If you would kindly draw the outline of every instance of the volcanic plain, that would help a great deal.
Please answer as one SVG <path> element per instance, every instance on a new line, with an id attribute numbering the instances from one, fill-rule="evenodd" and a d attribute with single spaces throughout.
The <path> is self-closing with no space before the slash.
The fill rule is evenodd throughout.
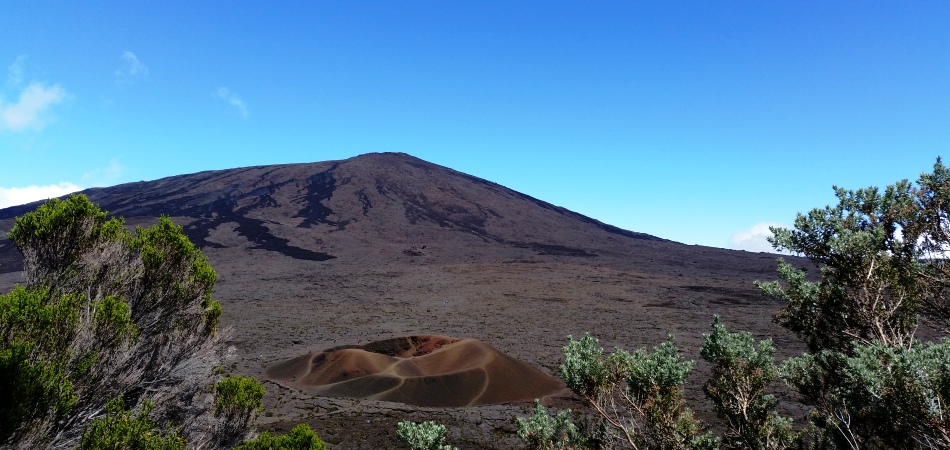
<path id="1" fill-rule="evenodd" d="M 589 331 L 606 350 L 654 347 L 671 334 L 688 359 L 698 360 L 687 387 L 687 401 L 704 419 L 713 417 L 701 389 L 709 371 L 697 352 L 717 313 L 731 331 L 748 330 L 758 339 L 772 337 L 780 358 L 802 352 L 800 341 L 771 322 L 781 305 L 762 296 L 751 282 L 776 279 L 776 255 L 687 245 L 615 227 L 485 180 L 403 154 L 364 154 L 347 160 L 210 171 L 83 191 L 93 201 L 131 225 L 149 225 L 165 214 L 181 225 L 209 259 L 220 277 L 214 295 L 224 306 L 225 360 L 229 372 L 256 377 L 266 383 L 265 410 L 257 422 L 260 429 L 285 430 L 307 421 L 333 449 L 402 448 L 394 431 L 399 420 L 436 420 L 448 426 L 448 443 L 463 449 L 521 448 L 514 418 L 527 415 L 534 397 L 555 408 L 583 408 L 556 378 L 568 334 L 578 338 Z M 5 235 L 16 218 L 39 204 L 0 209 L 0 287 L 4 292 L 23 279 L 21 258 Z M 808 261 L 786 256 L 786 260 L 806 268 Z M 786 397 L 782 407 L 795 409 Z M 637 210 L 637 204 L 616 206 Z"/>

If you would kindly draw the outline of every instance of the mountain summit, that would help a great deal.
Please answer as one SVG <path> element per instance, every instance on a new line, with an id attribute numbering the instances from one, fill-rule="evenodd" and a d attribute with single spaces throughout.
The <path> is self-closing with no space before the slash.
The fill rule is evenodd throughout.
<path id="1" fill-rule="evenodd" d="M 611 237 L 661 241 L 658 237 L 624 230 L 476 177 L 399 153 L 367 154 L 341 161 L 263 166 L 203 172 L 83 191 L 91 200 L 114 215 L 126 217 L 131 224 L 166 214 L 182 225 L 193 242 L 203 248 L 239 247 L 277 252 L 296 259 L 322 261 L 347 255 L 369 240 L 371 247 L 394 245 L 409 253 L 428 254 L 455 247 L 488 246 L 530 249 L 533 253 L 585 257 L 596 256 L 600 248 L 609 248 Z M 0 210 L 0 221 L 6 221 L 36 207 L 37 203 Z"/>

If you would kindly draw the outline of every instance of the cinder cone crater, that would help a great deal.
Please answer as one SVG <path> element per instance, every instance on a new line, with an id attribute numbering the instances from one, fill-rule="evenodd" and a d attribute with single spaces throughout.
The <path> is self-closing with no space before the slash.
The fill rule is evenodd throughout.
<path id="1" fill-rule="evenodd" d="M 525 401 L 554 394 L 564 389 L 563 383 L 533 367 L 513 358 L 477 339 L 460 339 L 435 335 L 420 335 L 377 341 L 362 345 L 339 346 L 317 353 L 311 353 L 276 363 L 266 369 L 265 376 L 272 381 L 317 395 L 382 400 L 429 407 L 459 407 Z"/>

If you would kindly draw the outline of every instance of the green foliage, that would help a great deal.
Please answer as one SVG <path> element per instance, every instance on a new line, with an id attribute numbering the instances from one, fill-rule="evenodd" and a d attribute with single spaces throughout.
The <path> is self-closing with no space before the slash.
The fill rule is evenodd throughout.
<path id="1" fill-rule="evenodd" d="M 35 278 L 30 281 L 43 280 L 48 283 L 54 281 L 48 278 L 67 271 L 79 261 L 86 250 L 104 239 L 111 239 L 122 227 L 122 220 L 116 219 L 106 220 L 106 212 L 102 211 L 85 196 L 73 194 L 65 202 L 55 198 L 48 201 L 34 211 L 17 218 L 14 226 L 8 236 L 24 254 L 29 249 L 36 249 L 35 261 L 27 260 L 26 271 Z"/>
<path id="2" fill-rule="evenodd" d="M 205 328 L 212 334 L 218 329 L 219 319 L 223 311 L 219 301 L 206 299 L 202 304 L 205 310 Z"/>
<path id="3" fill-rule="evenodd" d="M 107 219 L 107 214 L 82 195 L 74 195 L 64 200 L 52 200 L 18 218 L 8 235 L 23 255 L 27 285 L 0 296 L 0 440 L 12 444 L 56 446 L 77 439 L 83 427 L 100 413 L 107 398 L 123 398 L 137 403 L 146 392 L 176 392 L 191 398 L 211 380 L 212 374 L 205 371 L 205 380 L 190 373 L 200 367 L 191 361 L 213 355 L 211 338 L 221 314 L 220 304 L 209 297 L 217 277 L 205 257 L 169 219 L 163 216 L 157 225 L 129 233 L 122 219 Z M 156 405 L 162 415 L 182 416 L 190 405 Z"/>
<path id="4" fill-rule="evenodd" d="M 712 333 L 703 335 L 705 341 L 700 355 L 712 365 L 712 377 L 704 386 L 704 391 L 713 402 L 717 415 L 727 422 L 728 428 L 723 444 L 724 448 L 736 448 L 781 449 L 790 447 L 795 442 L 790 419 L 780 416 L 776 410 L 777 401 L 774 396 L 766 393 L 766 389 L 779 374 L 773 359 L 774 350 L 770 338 L 756 344 L 750 332 L 729 333 L 721 322 L 719 316 L 715 316 Z"/>
<path id="5" fill-rule="evenodd" d="M 93 322 L 96 333 L 99 334 L 104 341 L 114 344 L 122 341 L 126 339 L 134 339 L 138 333 L 138 329 L 131 319 L 129 305 L 125 302 L 118 298 L 113 296 L 106 296 L 93 304 Z"/>
<path id="6" fill-rule="evenodd" d="M 905 179 L 881 190 L 873 187 L 851 191 L 835 187 L 838 204 L 798 215 L 794 230 L 774 228 L 772 242 L 776 248 L 808 256 L 820 270 L 818 282 L 805 281 L 806 273 L 780 261 L 778 273 L 784 282 L 758 283 L 764 293 L 789 303 L 776 318 L 778 323 L 804 338 L 810 352 L 784 362 L 780 372 L 787 385 L 797 391 L 803 403 L 812 407 L 807 441 L 816 446 L 875 448 L 950 447 L 950 424 L 944 410 L 950 389 L 948 342 L 922 343 L 915 336 L 922 319 L 935 324 L 945 332 L 950 331 L 950 268 L 945 254 L 950 246 L 950 172 L 938 158 L 932 174 L 922 174 L 916 187 Z"/>
<path id="7" fill-rule="evenodd" d="M 254 413 L 259 413 L 263 406 L 262 400 L 265 392 L 263 385 L 254 378 L 239 376 L 228 376 L 218 382 L 215 386 L 215 402 L 216 414 L 231 416 L 248 416 Z"/>
<path id="8" fill-rule="evenodd" d="M 51 414 L 59 419 L 67 415 L 77 400 L 73 392 L 75 375 L 70 373 L 70 365 L 76 363 L 68 345 L 79 329 L 78 306 L 81 298 L 76 295 L 65 295 L 58 298 L 51 298 L 47 289 L 37 289 L 31 290 L 18 286 L 8 294 L 0 296 L 0 364 L 0 405 L 8 405 L 0 408 L 0 441 L 6 440 L 22 426 Z"/>
<path id="9" fill-rule="evenodd" d="M 816 286 L 801 286 L 801 273 L 786 267 L 780 268 L 780 275 L 792 288 L 792 292 L 785 291 L 777 284 L 763 285 L 766 294 L 792 301 L 778 317 L 780 324 L 804 337 L 811 351 L 826 349 L 848 352 L 854 339 L 866 345 L 875 340 L 898 346 L 909 346 L 917 327 L 918 316 L 927 293 L 920 276 L 925 264 L 921 259 L 922 253 L 917 244 L 919 229 L 914 227 L 916 196 L 910 183 L 904 180 L 886 188 L 883 194 L 875 187 L 852 191 L 834 187 L 839 204 L 796 216 L 795 230 L 772 228 L 774 235 L 770 240 L 778 248 L 806 255 L 819 265 L 821 276 Z"/>
<path id="10" fill-rule="evenodd" d="M 235 450 L 325 450 L 326 446 L 319 436 L 312 430 L 308 424 L 299 424 L 292 429 L 289 433 L 281 435 L 276 435 L 265 431 L 260 436 L 253 440 L 245 442 L 235 448 Z"/>
<path id="11" fill-rule="evenodd" d="M 684 403 L 682 386 L 693 366 L 693 362 L 683 360 L 673 342 L 672 337 L 651 351 L 640 349 L 632 354 L 618 349 L 605 358 L 597 340 L 586 334 L 580 341 L 571 338 L 563 349 L 565 361 L 560 367 L 559 374 L 569 388 L 584 399 L 621 441 L 633 448 L 679 449 L 696 448 L 717 448 L 718 440 L 703 431 L 703 424 L 693 417 L 691 410 Z"/>
<path id="12" fill-rule="evenodd" d="M 429 421 L 420 423 L 415 423 L 407 421 L 402 421 L 397 424 L 397 434 L 411 450 L 457 450 L 457 448 L 448 445 L 444 443 L 446 430 L 444 425 Z"/>
<path id="13" fill-rule="evenodd" d="M 0 442 L 4 442 L 23 426 L 46 416 L 51 413 L 58 418 L 66 416 L 72 408 L 76 400 L 73 390 L 73 384 L 67 374 L 63 364 L 33 357 L 35 345 L 20 341 L 13 341 L 0 348 L 0 405 L 4 405 L 0 410 Z"/>
<path id="14" fill-rule="evenodd" d="M 603 348 L 598 347 L 599 341 L 586 333 L 581 340 L 574 340 L 572 336 L 568 336 L 568 344 L 563 348 L 564 360 L 559 369 L 559 375 L 569 389 L 583 397 L 597 398 L 610 393 L 618 383 L 622 381 L 626 373 L 629 355 L 625 352 L 619 349 L 607 358 L 603 359 Z"/>
<path id="15" fill-rule="evenodd" d="M 143 272 L 141 279 L 144 298 L 136 315 L 148 313 L 157 305 L 172 307 L 181 306 L 199 297 L 204 308 L 210 307 L 211 294 L 217 279 L 217 275 L 199 249 L 194 246 L 187 237 L 180 226 L 176 225 L 166 216 L 162 216 L 157 224 L 148 228 L 137 227 L 130 247 L 139 254 L 142 262 Z"/>
<path id="16" fill-rule="evenodd" d="M 576 450 L 588 448 L 588 438 L 571 422 L 571 410 L 562 411 L 553 417 L 549 416 L 545 407 L 535 400 L 533 410 L 533 415 L 527 418 L 517 417 L 518 436 L 528 444 L 528 448 L 538 450 Z"/>
<path id="17" fill-rule="evenodd" d="M 17 285 L 9 294 L 0 295 L 0 332 L 4 343 L 19 340 L 31 342 L 37 346 L 37 350 L 49 353 L 56 359 L 62 356 L 79 330 L 80 322 L 78 309 L 83 299 L 77 294 L 70 294 L 54 297 L 47 288 L 28 289 Z"/>
<path id="18" fill-rule="evenodd" d="M 154 406 L 151 401 L 144 401 L 137 414 L 125 409 L 123 400 L 119 398 L 110 401 L 106 406 L 106 416 L 94 420 L 84 432 L 78 450 L 183 450 L 187 447 L 185 440 L 173 429 L 159 430 L 149 416 Z"/>

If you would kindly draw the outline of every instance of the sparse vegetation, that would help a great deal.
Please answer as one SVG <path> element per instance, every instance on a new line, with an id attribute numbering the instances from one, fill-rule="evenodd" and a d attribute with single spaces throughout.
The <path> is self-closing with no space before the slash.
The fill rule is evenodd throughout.
<path id="1" fill-rule="evenodd" d="M 916 336 L 921 324 L 946 335 L 950 328 L 950 189 L 950 171 L 938 160 L 932 173 L 922 175 L 915 186 L 905 180 L 887 187 L 882 194 L 876 187 L 851 191 L 835 187 L 838 204 L 797 216 L 794 230 L 773 228 L 775 248 L 807 256 L 819 266 L 819 281 L 809 281 L 806 272 L 779 260 L 780 282 L 756 283 L 764 293 L 788 303 L 775 320 L 804 339 L 810 351 L 776 366 L 770 339 L 756 343 L 749 332 L 729 333 L 717 316 L 700 352 L 712 366 L 712 378 L 703 387 L 727 429 L 723 438 L 712 438 L 682 403 L 680 386 L 692 365 L 681 358 L 670 340 L 648 353 L 641 349 L 632 355 L 618 349 L 604 359 L 595 338 L 569 339 L 560 373 L 567 386 L 585 401 L 613 435 L 602 447 L 779 449 L 788 448 L 950 448 L 950 419 L 946 407 L 950 398 L 950 340 L 945 336 L 938 342 L 921 342 Z M 777 377 L 798 394 L 802 403 L 811 408 L 806 428 L 794 433 L 790 419 L 778 414 L 776 398 L 766 391 Z M 534 418 L 518 420 L 529 448 L 552 448 L 552 439 L 537 439 L 540 434 L 527 432 L 531 419 L 546 424 L 556 423 L 536 406 Z M 569 417 L 561 414 L 556 418 L 564 428 Z"/>
<path id="2" fill-rule="evenodd" d="M 729 449 L 780 449 L 789 448 L 795 439 L 791 419 L 780 415 L 777 410 L 777 399 L 767 392 L 767 388 L 778 376 L 779 372 L 773 358 L 774 349 L 771 340 L 765 339 L 756 344 L 750 332 L 729 333 L 717 315 L 714 319 L 712 333 L 704 335 L 705 342 L 701 349 L 701 357 L 712 365 L 711 379 L 704 385 L 704 391 L 711 400 L 718 417 L 724 421 L 727 428 L 722 440 L 722 447 Z"/>

